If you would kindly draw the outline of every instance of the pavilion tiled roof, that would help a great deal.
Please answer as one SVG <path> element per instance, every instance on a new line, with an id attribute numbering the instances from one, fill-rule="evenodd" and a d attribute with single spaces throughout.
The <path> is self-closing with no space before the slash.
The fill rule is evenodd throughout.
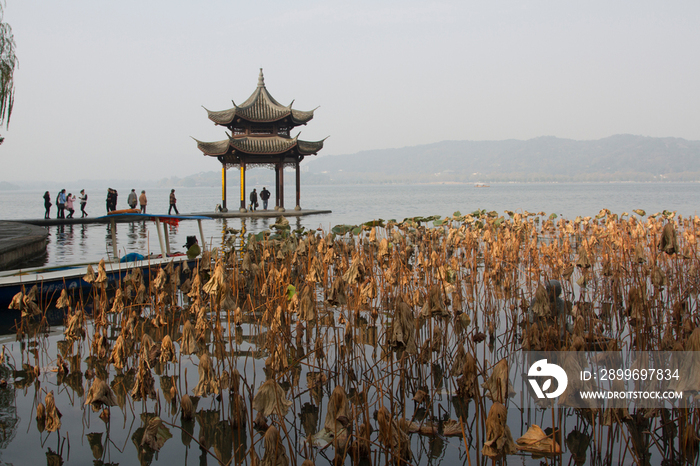
<path id="1" fill-rule="evenodd" d="M 324 140 L 318 141 L 306 141 L 298 140 L 297 144 L 299 151 L 302 155 L 306 155 L 315 154 L 323 148 Z"/>
<path id="2" fill-rule="evenodd" d="M 281 154 L 292 150 L 296 147 L 299 155 L 308 155 L 315 154 L 323 148 L 324 140 L 318 141 L 308 141 L 298 140 L 298 137 L 292 138 L 287 138 L 276 136 L 247 136 L 249 137 L 235 138 L 214 142 L 203 142 L 195 139 L 198 147 L 204 155 L 213 156 L 219 156 L 236 151 L 253 155 L 270 155 Z"/>
<path id="3" fill-rule="evenodd" d="M 270 137 L 254 137 L 232 138 L 230 140 L 231 147 L 242 152 L 252 154 L 277 154 L 285 152 L 289 150 L 297 144 L 297 138 L 292 139 L 275 136 Z"/>
<path id="4" fill-rule="evenodd" d="M 194 139 L 197 143 L 197 147 L 206 155 L 215 156 L 225 155 L 229 150 L 230 146 L 228 140 L 219 141 L 215 142 L 204 142 Z"/>
<path id="5" fill-rule="evenodd" d="M 205 108 L 208 113 L 208 116 L 214 123 L 225 126 L 229 125 L 238 117 L 253 122 L 272 122 L 280 120 L 286 117 L 290 117 L 291 122 L 295 125 L 305 124 L 313 118 L 314 111 L 303 111 L 292 109 L 293 102 L 286 106 L 284 106 L 275 100 L 266 89 L 262 69 L 260 69 L 258 84 L 256 89 L 250 97 L 240 105 L 237 105 L 233 102 L 234 107 L 228 110 L 216 111 L 211 111 Z"/>

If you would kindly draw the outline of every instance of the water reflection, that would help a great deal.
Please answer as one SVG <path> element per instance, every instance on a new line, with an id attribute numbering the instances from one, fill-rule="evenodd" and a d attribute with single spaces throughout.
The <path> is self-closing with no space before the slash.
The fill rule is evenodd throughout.
<path id="1" fill-rule="evenodd" d="M 93 456 L 95 460 L 102 460 L 104 453 L 104 448 L 102 442 L 102 437 L 104 433 L 100 432 L 98 433 L 94 432 L 86 434 L 87 440 L 92 452 Z"/>
<path id="2" fill-rule="evenodd" d="M 581 466 L 586 463 L 587 451 L 591 440 L 591 436 L 585 433 L 581 432 L 575 428 L 566 436 L 566 444 L 571 454 L 573 461 L 577 466 Z"/>
<path id="3" fill-rule="evenodd" d="M 171 253 L 182 252 L 182 247 L 183 249 L 184 241 L 181 246 L 178 241 L 179 224 L 171 224 L 169 225 L 164 223 L 164 225 L 167 225 L 166 230 L 166 234 L 168 238 L 168 242 L 169 248 Z"/>
<path id="4" fill-rule="evenodd" d="M 62 453 L 55 452 L 49 447 L 46 453 L 46 460 L 47 466 L 58 466 L 63 465 L 64 461 L 62 457 Z"/>
<path id="5" fill-rule="evenodd" d="M 119 257 L 132 251 L 144 255 L 161 253 L 158 231 L 154 221 L 140 221 L 127 223 L 115 223 L 113 228 L 111 223 L 99 224 L 59 225 L 50 227 L 47 245 L 47 256 L 24 266 L 59 265 L 99 261 L 113 257 L 113 232 Z M 227 237 L 227 231 L 236 230 L 235 242 L 242 240 L 249 234 L 271 229 L 277 218 L 242 218 L 240 219 L 211 219 L 202 222 L 202 230 L 207 249 L 220 248 Z M 202 241 L 197 221 L 182 220 L 176 225 L 164 224 L 160 232 L 164 242 L 169 242 L 171 253 L 184 252 L 183 246 L 187 236 L 195 236 Z M 290 220 L 297 230 L 305 225 L 304 220 L 298 218 Z"/>
<path id="6" fill-rule="evenodd" d="M 0 427 L 0 449 L 6 449 L 16 436 L 17 425 L 21 421 L 17 413 L 14 390 L 5 382 L 4 386 L 0 386 Z M 12 371 L 4 365 L 0 367 L 0 379 L 3 381 L 10 380 L 12 376 Z"/>
<path id="7" fill-rule="evenodd" d="M 130 222 L 128 225 L 127 239 L 127 243 L 128 249 L 135 249 L 138 245 L 139 236 L 137 232 L 136 222 Z"/>
<path id="8" fill-rule="evenodd" d="M 114 223 L 107 223 L 105 226 L 105 240 L 106 250 L 108 254 L 112 254 L 114 250 L 113 233 L 115 239 L 118 231 L 118 227 L 116 222 Z"/>
<path id="9" fill-rule="evenodd" d="M 55 241 L 56 239 L 57 251 L 58 255 L 62 255 L 67 253 L 68 251 L 72 250 L 72 235 L 66 233 L 66 225 L 57 225 L 56 228 Z"/>
<path id="10" fill-rule="evenodd" d="M 88 227 L 85 223 L 80 226 L 80 239 L 79 244 L 82 250 L 83 249 L 87 246 L 87 242 L 88 234 L 87 236 Z"/>

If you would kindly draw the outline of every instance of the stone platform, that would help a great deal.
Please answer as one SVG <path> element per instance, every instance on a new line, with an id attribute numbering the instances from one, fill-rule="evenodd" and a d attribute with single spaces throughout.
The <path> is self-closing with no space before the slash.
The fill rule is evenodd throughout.
<path id="1" fill-rule="evenodd" d="M 201 212 L 190 214 L 195 215 L 208 216 L 214 218 L 276 218 L 280 216 L 289 217 L 295 217 L 333 213 L 329 210 L 310 210 L 306 209 L 298 210 L 290 209 L 283 212 L 272 210 L 259 210 L 255 211 L 241 212 L 237 209 L 231 209 L 227 212 Z"/>
<path id="2" fill-rule="evenodd" d="M 236 209 L 228 212 L 215 212 L 211 211 L 203 212 L 198 212 L 176 215 L 171 217 L 182 217 L 182 220 L 187 220 L 186 216 L 205 216 L 213 218 L 276 218 L 280 216 L 291 217 L 296 217 L 331 213 L 331 210 L 312 210 L 306 209 L 298 210 L 290 209 L 283 212 L 276 211 L 271 209 L 266 211 L 262 210 L 244 212 L 240 212 Z M 9 223 L 20 223 L 39 226 L 68 225 L 73 224 L 103 224 L 111 222 L 113 220 L 118 223 L 127 223 L 135 221 L 143 221 L 143 217 L 131 217 L 127 214 L 114 217 L 92 217 L 65 219 L 58 219 L 54 218 L 46 219 L 33 219 L 11 220 L 5 221 Z M 158 214 L 149 212 L 148 215 L 167 215 L 165 214 Z"/>
<path id="3" fill-rule="evenodd" d="M 40 226 L 12 221 L 0 221 L 0 270 L 5 270 L 10 269 L 33 258 L 39 257 L 46 254 L 46 248 L 48 231 Z"/>

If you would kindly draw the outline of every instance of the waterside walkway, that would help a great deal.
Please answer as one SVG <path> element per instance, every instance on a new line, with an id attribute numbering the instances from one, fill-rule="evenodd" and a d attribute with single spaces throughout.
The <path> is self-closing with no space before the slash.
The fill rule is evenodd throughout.
<path id="1" fill-rule="evenodd" d="M 48 233 L 46 229 L 39 226 L 11 221 L 0 221 L 0 270 L 9 269 L 17 265 L 33 258 L 46 254 L 46 248 Z"/>
<path id="2" fill-rule="evenodd" d="M 239 212 L 238 210 L 226 212 L 198 212 L 169 216 L 165 214 L 147 213 L 154 216 L 182 217 L 182 220 L 187 220 L 187 216 L 204 216 L 214 218 L 276 218 L 280 216 L 289 217 L 296 217 L 331 213 L 331 210 L 311 210 L 307 209 L 297 210 L 291 209 L 281 212 L 270 209 L 266 211 L 263 210 L 243 212 Z M 126 223 L 136 221 L 143 221 L 143 217 L 132 217 L 128 215 L 121 215 L 113 217 L 107 216 L 64 219 L 58 219 L 54 218 L 46 219 L 30 219 L 12 220 L 4 221 L 8 223 L 19 223 L 40 226 L 65 225 L 76 224 L 88 224 L 109 223 L 112 221 L 119 223 Z"/>

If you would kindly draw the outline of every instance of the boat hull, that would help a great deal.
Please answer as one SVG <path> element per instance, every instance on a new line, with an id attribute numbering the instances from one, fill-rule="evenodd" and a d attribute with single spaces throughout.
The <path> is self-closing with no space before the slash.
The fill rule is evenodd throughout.
<path id="1" fill-rule="evenodd" d="M 93 285 L 82 278 L 87 274 L 88 265 L 91 265 L 94 271 L 98 271 L 98 264 L 79 265 L 9 271 L 0 272 L 0 309 L 6 309 L 16 294 L 23 291 L 27 292 L 36 285 L 42 302 L 46 304 L 58 298 L 64 289 L 74 295 L 81 292 L 89 292 Z M 144 280 L 148 280 L 151 273 L 156 272 L 162 267 L 174 261 L 175 265 L 187 262 L 191 268 L 195 266 L 195 260 L 188 260 L 186 255 L 172 257 L 152 259 L 121 263 L 106 263 L 107 287 L 114 288 L 119 284 L 126 274 L 137 268 L 141 269 Z"/>

